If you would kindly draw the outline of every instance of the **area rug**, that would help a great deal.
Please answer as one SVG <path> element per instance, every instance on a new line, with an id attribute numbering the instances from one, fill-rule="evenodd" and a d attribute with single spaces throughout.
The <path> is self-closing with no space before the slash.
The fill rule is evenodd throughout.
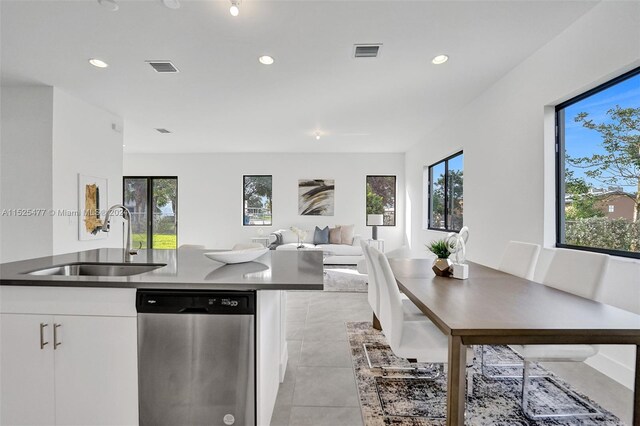
<path id="1" fill-rule="evenodd" d="M 436 426 L 445 425 L 446 399 L 446 373 L 431 365 L 419 364 L 420 370 L 408 369 L 409 365 L 405 359 L 396 357 L 388 346 L 382 333 L 373 329 L 370 322 L 348 322 L 346 326 L 365 426 Z M 472 393 L 467 402 L 467 411 L 465 425 L 478 426 L 483 425 L 506 426 L 568 426 L 623 425 L 620 419 L 579 393 L 602 413 L 594 418 L 579 418 L 547 419 L 534 421 L 525 417 L 520 406 L 521 379 L 503 379 L 497 380 L 486 378 L 480 373 L 480 357 L 477 356 L 473 366 L 467 370 L 473 375 Z M 534 411 L 556 409 L 586 412 L 587 408 L 553 382 L 570 388 L 569 384 L 537 365 L 533 375 L 546 375 L 554 380 L 535 379 L 533 388 L 535 395 L 532 400 Z M 505 346 L 489 346 L 486 358 L 490 363 L 518 359 L 518 355 Z M 369 368 L 369 363 L 374 366 L 386 366 L 394 369 Z M 431 379 L 437 372 L 441 373 L 437 378 Z M 363 348 L 364 343 L 368 349 L 366 354 Z"/>
<path id="2" fill-rule="evenodd" d="M 324 291 L 337 292 L 367 292 L 367 275 L 358 273 L 355 266 L 349 265 L 325 265 L 324 270 Z"/>

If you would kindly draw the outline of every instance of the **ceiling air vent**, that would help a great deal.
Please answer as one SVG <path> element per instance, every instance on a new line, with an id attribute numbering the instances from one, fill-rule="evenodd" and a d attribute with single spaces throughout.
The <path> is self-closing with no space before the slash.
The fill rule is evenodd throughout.
<path id="1" fill-rule="evenodd" d="M 378 56 L 380 49 L 382 45 L 380 44 L 361 44 L 359 45 L 354 45 L 355 49 L 354 50 L 354 58 L 374 58 Z"/>
<path id="2" fill-rule="evenodd" d="M 147 61 L 146 61 L 156 72 L 161 73 L 176 73 L 180 71 L 169 61 L 153 61 L 149 60 Z"/>
<path id="3" fill-rule="evenodd" d="M 167 134 L 172 132 L 164 128 L 156 128 L 155 130 L 162 134 Z"/>

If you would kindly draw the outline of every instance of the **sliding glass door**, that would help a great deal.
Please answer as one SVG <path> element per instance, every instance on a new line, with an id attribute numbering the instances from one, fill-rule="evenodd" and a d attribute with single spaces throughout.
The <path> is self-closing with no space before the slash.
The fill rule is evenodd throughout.
<path id="1" fill-rule="evenodd" d="M 132 213 L 133 248 L 177 249 L 177 204 L 178 186 L 177 177 L 135 176 L 123 177 L 123 203 Z"/>

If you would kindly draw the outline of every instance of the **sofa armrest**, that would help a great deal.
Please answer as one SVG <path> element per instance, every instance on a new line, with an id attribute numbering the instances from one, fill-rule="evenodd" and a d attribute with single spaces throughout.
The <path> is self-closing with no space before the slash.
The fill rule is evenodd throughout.
<path id="1" fill-rule="evenodd" d="M 355 235 L 354 236 L 352 245 L 355 246 L 360 246 L 360 242 L 362 238 L 361 239 L 361 235 L 357 234 Z"/>

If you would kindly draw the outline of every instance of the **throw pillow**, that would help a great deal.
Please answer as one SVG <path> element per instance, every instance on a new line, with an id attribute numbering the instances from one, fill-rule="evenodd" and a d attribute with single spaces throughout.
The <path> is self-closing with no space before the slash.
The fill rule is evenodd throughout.
<path id="1" fill-rule="evenodd" d="M 341 244 L 351 245 L 353 244 L 354 236 L 354 231 L 355 225 L 340 225 L 339 227 L 341 231 Z"/>
<path id="2" fill-rule="evenodd" d="M 327 225 L 325 228 L 321 229 L 317 226 L 316 225 L 314 234 L 313 243 L 317 245 L 320 244 L 328 244 L 329 242 L 329 228 Z"/>
<path id="3" fill-rule="evenodd" d="M 332 244 L 341 244 L 341 232 L 340 227 L 336 227 L 334 228 L 330 228 L 329 231 L 329 243 Z"/>

